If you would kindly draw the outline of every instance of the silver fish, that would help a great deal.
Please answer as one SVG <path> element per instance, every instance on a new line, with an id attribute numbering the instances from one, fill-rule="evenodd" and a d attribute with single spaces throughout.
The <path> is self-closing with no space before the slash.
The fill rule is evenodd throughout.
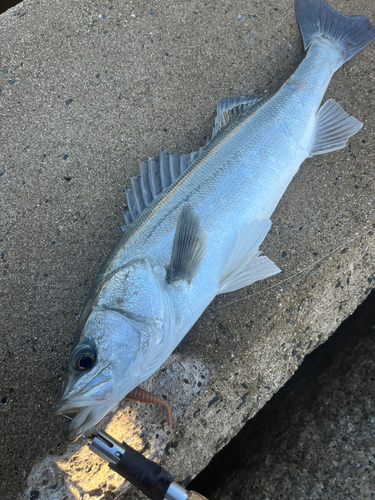
<path id="1" fill-rule="evenodd" d="M 331 78 L 337 69 L 375 38 L 375 28 L 365 16 L 348 17 L 339 13 L 322 0 L 296 0 L 295 5 L 307 55 L 295 72 L 274 95 L 266 99 L 259 99 L 255 96 L 224 99 L 219 102 L 212 138 L 206 146 L 190 155 L 169 153 L 160 149 L 159 157 L 140 163 L 140 174 L 131 180 L 132 189 L 127 190 L 128 213 L 123 214 L 128 226 L 118 244 L 102 267 L 92 287 L 76 329 L 73 345 L 58 402 L 58 412 L 79 411 L 67 428 L 67 439 L 74 440 L 90 428 L 133 389 L 157 370 L 168 357 L 217 294 L 233 291 L 280 272 L 279 268 L 258 250 L 271 225 L 270 216 L 302 162 L 309 157 L 343 148 L 350 137 L 360 130 L 362 123 L 347 114 L 332 98 L 319 107 Z"/>

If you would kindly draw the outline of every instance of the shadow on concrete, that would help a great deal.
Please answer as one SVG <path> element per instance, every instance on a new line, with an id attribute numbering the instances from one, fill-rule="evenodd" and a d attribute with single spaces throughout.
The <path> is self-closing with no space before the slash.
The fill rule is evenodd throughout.
<path id="1" fill-rule="evenodd" d="M 19 1 L 11 0 L 2 0 L 1 4 L 0 5 L 0 14 L 4 13 L 7 10 L 15 6 L 19 3 L 20 3 Z"/>
<path id="2" fill-rule="evenodd" d="M 353 437 L 342 431 L 342 421 L 349 417 L 359 428 L 359 433 L 362 437 L 365 433 L 365 425 L 361 418 L 353 418 L 361 404 L 367 398 L 371 398 L 370 385 L 375 377 L 373 367 L 375 328 L 375 289 L 369 296 L 326 342 L 308 355 L 295 374 L 283 387 L 245 426 L 229 444 L 217 454 L 207 467 L 189 484 L 188 488 L 197 491 L 211 499 L 244 498 L 265 498 L 262 494 L 269 494 L 259 478 L 264 476 L 264 483 L 273 483 L 281 469 L 280 465 L 289 453 L 295 458 L 300 450 L 301 436 L 309 434 L 308 448 L 304 450 L 305 454 L 315 454 L 322 463 L 327 462 L 323 473 L 328 477 L 333 476 L 337 479 L 339 468 L 337 469 L 338 462 L 345 461 L 344 453 L 336 450 L 336 471 L 329 470 L 333 465 L 327 461 L 335 462 L 329 455 L 328 448 L 336 438 L 346 448 L 352 444 L 352 449 L 367 454 L 358 435 L 351 444 Z M 317 468 L 306 468 L 306 461 L 303 456 L 300 462 L 287 464 L 277 480 L 285 484 L 300 475 L 298 486 L 303 487 L 302 474 L 308 475 L 311 482 Z M 308 422 L 313 421 L 319 432 L 310 434 Z M 351 452 L 349 456 L 358 468 L 356 453 Z M 275 471 L 273 478 L 267 475 L 265 468 Z M 328 441 L 319 441 L 321 437 L 331 433 Z M 360 366 L 368 368 L 362 372 L 362 378 L 358 373 Z M 353 390 L 348 397 L 348 380 Z M 336 436 L 330 430 L 336 427 Z M 340 398 L 334 397 L 339 391 L 341 394 Z M 305 488 L 301 497 L 308 492 Z M 311 451 L 315 445 L 316 451 Z"/>

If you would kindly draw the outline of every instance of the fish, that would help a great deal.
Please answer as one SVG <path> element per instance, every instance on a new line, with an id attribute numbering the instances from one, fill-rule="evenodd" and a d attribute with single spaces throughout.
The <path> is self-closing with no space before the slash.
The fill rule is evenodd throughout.
<path id="1" fill-rule="evenodd" d="M 75 416 L 67 426 L 66 438 L 73 442 L 96 424 L 129 393 L 150 376 L 164 363 L 216 295 L 234 291 L 281 272 L 279 267 L 258 250 L 270 228 L 272 213 L 304 159 L 343 148 L 363 125 L 356 118 L 349 116 L 335 100 L 330 99 L 320 106 L 334 72 L 375 38 L 375 28 L 366 16 L 344 16 L 322 0 L 295 0 L 296 14 L 307 53 L 298 68 L 273 95 L 262 99 L 256 96 L 225 98 L 219 102 L 212 137 L 202 148 L 190 154 L 171 153 L 161 149 L 158 156 L 139 163 L 139 175 L 131 179 L 131 189 L 126 189 L 128 212 L 124 212 L 125 224 L 122 237 L 101 268 L 90 290 L 78 322 L 66 370 L 62 380 L 56 407 L 56 413 L 75 412 Z"/>

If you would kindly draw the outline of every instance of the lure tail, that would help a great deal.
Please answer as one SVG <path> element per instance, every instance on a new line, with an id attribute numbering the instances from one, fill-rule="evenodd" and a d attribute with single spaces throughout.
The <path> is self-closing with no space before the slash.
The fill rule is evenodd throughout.
<path id="1" fill-rule="evenodd" d="M 151 393 L 139 387 L 137 387 L 125 396 L 126 398 L 132 400 L 145 403 L 152 404 L 160 405 L 164 406 L 167 410 L 168 414 L 168 424 L 172 429 L 172 413 L 171 409 L 169 405 L 166 401 Z"/>
<path id="2" fill-rule="evenodd" d="M 306 50 L 312 43 L 319 41 L 328 40 L 334 43 L 341 52 L 342 57 L 342 61 L 339 67 L 351 58 L 375 38 L 375 28 L 366 16 L 347 16 L 338 12 L 323 0 L 296 0 L 295 5 L 296 13 L 303 38 L 304 44 Z"/>

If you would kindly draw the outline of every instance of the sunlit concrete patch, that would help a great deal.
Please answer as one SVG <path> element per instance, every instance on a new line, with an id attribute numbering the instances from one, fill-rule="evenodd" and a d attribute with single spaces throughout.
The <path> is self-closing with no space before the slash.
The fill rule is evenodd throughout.
<path id="1" fill-rule="evenodd" d="M 63 457 L 58 457 L 54 456 L 48 457 L 34 467 L 31 474 L 28 479 L 28 489 L 21 498 L 26 500 L 32 498 L 58 500 L 75 500 L 93 498 L 103 498 L 107 491 L 115 492 L 119 490 L 126 491 L 127 486 L 122 478 L 112 471 L 108 473 L 109 469 L 105 462 L 98 457 L 85 445 L 79 444 L 69 445 L 67 452 Z"/>
<path id="2" fill-rule="evenodd" d="M 123 485 L 122 491 L 128 487 L 124 483 L 124 479 L 113 471 L 108 468 L 107 464 L 91 451 L 89 450 L 88 446 L 82 446 L 79 450 L 70 457 L 64 458 L 57 461 L 56 464 L 65 475 L 65 489 L 68 490 L 72 498 L 76 499 L 96 497 L 100 498 L 105 495 L 108 490 L 115 492 Z"/>
<path id="3" fill-rule="evenodd" d="M 99 500 L 103 498 L 112 498 L 125 492 L 131 486 L 122 477 L 110 469 L 107 463 L 90 450 L 87 444 L 80 442 L 69 445 L 65 454 L 61 457 L 52 456 L 45 459 L 34 467 L 29 477 L 27 490 L 21 498 L 27 500 L 31 498 L 58 500 L 86 500 L 90 498 L 95 498 Z M 124 409 L 111 416 L 109 423 L 104 427 L 107 432 L 120 441 L 124 440 L 137 450 L 141 450 L 143 446 L 140 430 L 134 423 L 134 414 L 128 409 Z"/>

